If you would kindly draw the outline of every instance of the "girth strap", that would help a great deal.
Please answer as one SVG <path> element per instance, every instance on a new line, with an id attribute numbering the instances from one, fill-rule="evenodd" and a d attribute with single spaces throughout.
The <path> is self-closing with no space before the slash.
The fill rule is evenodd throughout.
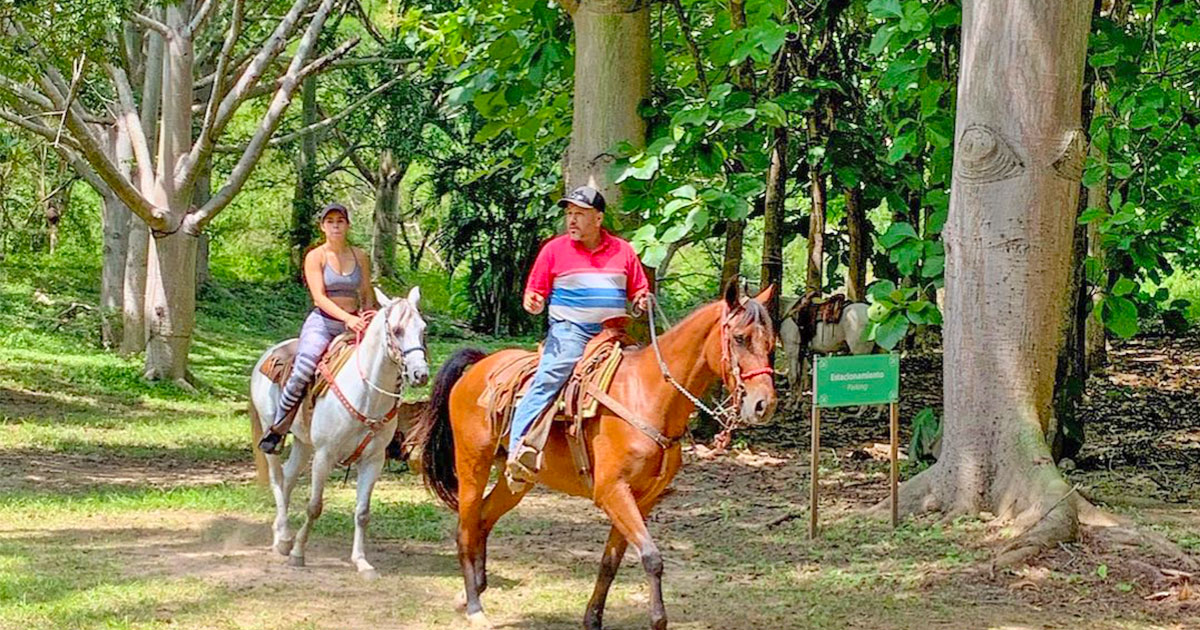
<path id="1" fill-rule="evenodd" d="M 662 449 L 666 450 L 671 448 L 679 442 L 680 438 L 669 438 L 656 428 L 640 418 L 626 407 L 606 393 L 593 385 L 589 384 L 587 389 L 588 393 L 601 403 L 605 407 L 611 410 L 619 417 L 635 428 L 639 430 L 656 442 Z"/>

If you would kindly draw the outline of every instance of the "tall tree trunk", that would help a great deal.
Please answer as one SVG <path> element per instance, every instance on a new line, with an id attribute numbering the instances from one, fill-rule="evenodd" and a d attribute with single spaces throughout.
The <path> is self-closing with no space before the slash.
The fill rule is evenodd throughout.
<path id="1" fill-rule="evenodd" d="M 299 275 L 304 254 L 316 238 L 316 229 L 314 218 L 318 210 L 317 195 L 318 182 L 317 167 L 318 135 L 310 132 L 301 138 L 296 158 L 297 175 L 292 204 L 292 211 L 290 237 L 290 260 L 294 271 Z M 307 127 L 317 123 L 319 119 L 317 103 L 317 77 L 311 77 L 303 81 L 301 89 L 301 127 Z"/>
<path id="2" fill-rule="evenodd" d="M 146 316 L 147 336 L 145 378 L 153 380 L 172 380 L 182 384 L 188 380 L 187 357 L 195 324 L 196 262 L 198 238 L 182 232 L 164 236 L 155 235 L 149 248 L 146 294 Z"/>
<path id="3" fill-rule="evenodd" d="M 723 295 L 727 286 L 731 283 L 737 282 L 740 275 L 744 246 L 744 236 L 747 218 L 726 218 L 724 251 L 721 277 L 718 295 Z M 745 0 L 729 0 L 728 5 L 732 27 L 734 31 L 746 29 Z M 752 62 L 748 61 L 734 70 L 734 83 L 745 92 L 753 91 L 753 71 Z"/>
<path id="4" fill-rule="evenodd" d="M 787 178 L 790 167 L 788 160 L 788 130 L 786 125 L 774 129 L 772 147 L 766 182 L 766 194 L 764 202 L 764 216 L 762 262 L 760 287 L 774 286 L 775 290 L 767 306 L 776 327 L 781 319 L 780 300 L 783 287 L 783 231 Z M 789 42 L 777 54 L 772 66 L 770 81 L 772 97 L 777 97 L 787 92 L 791 85 L 791 65 L 789 61 L 794 44 Z M 792 41 L 799 42 L 798 38 Z"/>
<path id="5" fill-rule="evenodd" d="M 182 229 L 169 233 L 155 233 L 149 248 L 145 309 L 147 333 L 145 377 L 154 380 L 171 380 L 182 385 L 188 382 L 187 358 L 195 323 L 195 305 L 197 238 Z M 193 94 L 193 43 L 178 33 L 185 32 L 190 12 L 190 2 L 165 6 L 166 23 L 177 33 L 166 41 L 163 61 L 162 124 L 160 128 L 158 170 L 153 201 L 166 209 L 174 219 L 170 225 L 180 225 L 190 209 L 195 188 L 183 188 L 171 174 L 190 151 L 192 139 L 192 109 L 190 99 L 180 99 L 177 94 Z"/>
<path id="6" fill-rule="evenodd" d="M 119 352 L 126 355 L 139 353 L 145 348 L 146 342 L 145 315 L 145 301 L 148 267 L 149 229 L 139 216 L 131 214 L 128 223 L 128 241 L 123 282 L 122 312 L 122 339 Z"/>
<path id="7" fill-rule="evenodd" d="M 131 213 L 126 205 L 114 196 L 110 195 L 102 197 L 103 248 L 100 304 L 102 315 L 102 342 L 105 348 L 113 348 L 119 346 L 122 333 L 119 327 L 114 327 L 115 315 L 121 311 L 125 279 L 125 268 L 129 242 L 129 229 Z"/>
<path id="8" fill-rule="evenodd" d="M 395 268 L 398 198 L 398 188 L 404 172 L 396 163 L 391 151 L 385 151 L 380 158 L 379 167 L 376 178 L 375 200 L 373 218 L 371 256 L 373 273 L 376 279 L 382 277 L 395 278 Z"/>
<path id="9" fill-rule="evenodd" d="M 621 208 L 620 188 L 609 177 L 609 167 L 614 160 L 613 152 L 619 143 L 627 142 L 638 148 L 645 143 L 645 122 L 637 109 L 650 92 L 650 20 L 649 3 L 642 0 L 580 0 L 572 13 L 576 37 L 573 131 L 564 169 L 565 186 L 569 190 L 582 185 L 592 185 L 604 195 L 609 208 L 616 210 Z"/>
<path id="10" fill-rule="evenodd" d="M 1007 2 L 967 0 L 963 6 L 962 57 L 956 127 L 955 165 L 946 238 L 945 382 L 958 384 L 944 390 L 945 426 L 941 459 L 904 485 L 902 505 L 906 511 L 939 510 L 952 514 L 991 512 L 1019 533 L 999 562 L 1004 565 L 1076 534 L 1079 509 L 1088 504 L 1072 492 L 1053 463 L 1045 436 L 1052 414 L 1054 369 L 1062 328 L 1046 323 L 1045 314 L 1065 312 L 1073 227 L 1086 142 L 1080 123 L 1084 60 L 1092 0 L 1014 0 Z"/>
<path id="11" fill-rule="evenodd" d="M 806 271 L 806 290 L 811 291 L 821 291 L 823 285 L 824 257 L 824 239 L 827 205 L 825 176 L 819 164 L 813 164 L 809 170 L 810 182 L 811 206 L 808 236 L 808 253 Z M 810 125 L 813 141 L 821 137 L 816 134 L 816 123 L 812 121 Z"/>
<path id="12" fill-rule="evenodd" d="M 871 232 L 868 225 L 861 190 L 858 186 L 846 190 L 845 195 L 847 226 L 849 240 L 847 284 L 847 296 L 851 301 L 862 302 L 866 300 L 866 272 L 871 246 Z"/>
<path id="13" fill-rule="evenodd" d="M 205 286 L 210 281 L 210 235 L 206 232 L 200 234 L 197 238 L 196 266 L 195 271 L 196 276 L 195 285 L 198 288 Z M 196 182 L 193 205 L 200 206 L 208 202 L 211 197 L 211 164 L 197 176 Z"/>
<path id="14" fill-rule="evenodd" d="M 113 194 L 102 195 L 102 213 L 103 247 L 100 305 L 102 314 L 102 342 L 105 348 L 112 348 L 121 346 L 122 333 L 120 327 L 112 324 L 119 319 L 115 315 L 122 310 L 125 279 L 125 270 L 129 241 L 130 220 L 133 215 L 127 206 Z M 105 148 L 117 165 L 127 173 L 131 163 L 132 151 L 128 135 L 122 127 L 115 125 L 102 136 L 105 140 Z"/>
<path id="15" fill-rule="evenodd" d="M 782 292 L 783 274 L 783 224 L 788 166 L 787 159 L 788 135 L 786 127 L 777 127 L 773 133 L 774 139 L 767 176 L 766 197 L 764 203 L 764 221 L 760 288 L 774 286 L 775 290 L 767 306 L 773 320 L 777 325 L 781 317 L 780 308 L 780 296 Z"/>

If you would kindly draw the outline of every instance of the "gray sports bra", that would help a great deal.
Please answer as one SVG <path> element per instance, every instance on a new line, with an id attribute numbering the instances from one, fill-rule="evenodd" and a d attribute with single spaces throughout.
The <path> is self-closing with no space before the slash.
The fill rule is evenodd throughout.
<path id="1" fill-rule="evenodd" d="M 355 255 L 355 267 L 349 274 L 340 274 L 327 264 L 323 265 L 324 288 L 327 296 L 332 297 L 358 298 L 362 278 L 361 269 Z"/>

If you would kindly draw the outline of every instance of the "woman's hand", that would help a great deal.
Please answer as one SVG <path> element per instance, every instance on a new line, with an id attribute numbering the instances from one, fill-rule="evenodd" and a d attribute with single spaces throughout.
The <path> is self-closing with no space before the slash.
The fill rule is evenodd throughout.
<path id="1" fill-rule="evenodd" d="M 351 315 L 351 317 L 345 321 L 346 326 L 357 333 L 364 333 L 367 326 L 367 320 L 357 316 Z"/>

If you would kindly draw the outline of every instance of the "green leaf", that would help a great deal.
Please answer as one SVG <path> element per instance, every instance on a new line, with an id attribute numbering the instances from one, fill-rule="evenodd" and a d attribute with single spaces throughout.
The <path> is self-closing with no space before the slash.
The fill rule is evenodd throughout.
<path id="1" fill-rule="evenodd" d="M 945 259 L 944 255 L 937 255 L 935 256 L 928 256 L 925 260 L 921 272 L 922 277 L 928 279 L 937 277 L 943 275 L 944 271 Z"/>
<path id="2" fill-rule="evenodd" d="M 911 239 L 920 240 L 914 228 L 910 224 L 903 222 L 892 223 L 884 235 L 879 238 L 879 243 L 889 250 L 904 240 Z"/>
<path id="3" fill-rule="evenodd" d="M 673 243 L 687 236 L 689 230 L 687 225 L 683 224 L 676 224 L 667 229 L 667 230 L 663 235 L 661 241 L 668 243 Z"/>
<path id="4" fill-rule="evenodd" d="M 695 200 L 697 197 L 697 192 L 694 186 L 686 184 L 671 191 L 670 195 L 677 197 L 691 200 Z"/>
<path id="5" fill-rule="evenodd" d="M 788 122 L 786 111 L 777 103 L 769 101 L 764 101 L 757 106 L 757 116 L 770 126 L 775 127 L 786 127 Z"/>
<path id="6" fill-rule="evenodd" d="M 1147 105 L 1143 105 L 1136 110 L 1130 119 L 1130 124 L 1131 128 L 1140 130 L 1148 128 L 1156 124 L 1159 119 L 1159 114 L 1155 108 Z"/>
<path id="7" fill-rule="evenodd" d="M 630 164 L 621 171 L 620 175 L 616 178 L 615 183 L 620 183 L 631 177 L 640 180 L 647 180 L 653 177 L 657 171 L 659 166 L 659 158 L 655 156 L 644 156 L 643 158 Z"/>
<path id="8" fill-rule="evenodd" d="M 671 124 L 674 126 L 699 125 L 705 123 L 710 113 L 708 106 L 702 106 L 697 108 L 683 110 L 675 114 L 672 118 Z"/>
<path id="9" fill-rule="evenodd" d="M 868 287 L 867 294 L 876 301 L 884 301 L 889 299 L 888 296 L 897 290 L 894 281 L 886 280 L 879 280 L 872 284 Z"/>
<path id="10" fill-rule="evenodd" d="M 1092 55 L 1087 62 L 1094 68 L 1101 68 L 1115 66 L 1120 56 L 1120 50 L 1117 48 L 1113 48 L 1106 51 Z"/>
<path id="11" fill-rule="evenodd" d="M 1120 277 L 1113 286 L 1110 293 L 1117 296 L 1124 296 L 1128 295 L 1138 288 L 1138 285 L 1130 279 L 1126 277 Z"/>
<path id="12" fill-rule="evenodd" d="M 1096 570 L 1096 574 L 1102 579 L 1106 579 L 1108 575 L 1108 568 L 1106 564 L 1100 564 Z"/>
<path id="13" fill-rule="evenodd" d="M 871 0 L 867 7 L 867 9 L 871 16 L 882 19 L 893 18 L 900 18 L 904 15 L 900 0 Z"/>
<path id="14" fill-rule="evenodd" d="M 1130 164 L 1122 162 L 1110 163 L 1110 167 L 1113 175 L 1119 179 L 1128 179 L 1132 174 L 1133 170 Z"/>
<path id="15" fill-rule="evenodd" d="M 895 31 L 895 26 L 888 24 L 881 27 L 874 35 L 870 43 L 868 51 L 870 55 L 879 55 L 885 50 Z"/>
<path id="16" fill-rule="evenodd" d="M 1139 328 L 1137 310 L 1135 304 L 1126 298 L 1118 296 L 1110 296 L 1105 298 L 1102 304 L 1102 320 L 1113 333 L 1123 338 L 1131 338 L 1138 332 Z"/>
<path id="17" fill-rule="evenodd" d="M 1078 224 L 1087 224 L 1097 220 L 1108 218 L 1108 212 L 1104 208 L 1096 207 L 1089 207 L 1081 214 L 1078 220 Z"/>
<path id="18" fill-rule="evenodd" d="M 669 153 L 675 148 L 676 144 L 672 138 L 667 137 L 663 137 L 654 141 L 645 151 L 649 155 L 660 156 L 665 153 Z"/>
<path id="19" fill-rule="evenodd" d="M 708 100 L 713 103 L 718 103 L 724 100 L 733 90 L 733 86 L 728 83 L 723 83 L 713 86 L 708 97 Z"/>
<path id="20" fill-rule="evenodd" d="M 697 202 L 688 199 L 676 198 L 667 203 L 663 208 L 663 213 L 669 215 L 683 208 L 690 206 Z"/>
<path id="21" fill-rule="evenodd" d="M 894 139 L 890 150 L 887 155 L 887 163 L 894 164 L 898 162 L 908 155 L 917 146 L 918 140 L 917 136 L 918 130 L 914 128 L 905 132 L 898 137 Z"/>
<path id="22" fill-rule="evenodd" d="M 727 127 L 735 129 L 745 126 L 755 119 L 755 110 L 750 108 L 743 108 L 730 111 L 724 114 L 721 118 L 722 123 Z"/>
<path id="23" fill-rule="evenodd" d="M 891 314 L 875 328 L 875 340 L 878 345 L 886 350 L 891 350 L 906 336 L 909 326 L 909 320 L 903 312 L 897 311 Z"/>
<path id="24" fill-rule="evenodd" d="M 686 220 L 687 223 L 692 225 L 697 230 L 704 230 L 708 225 L 710 217 L 709 210 L 702 206 L 696 206 L 689 214 Z"/>
<path id="25" fill-rule="evenodd" d="M 508 126 L 502 121 L 489 121 L 478 130 L 474 136 L 473 141 L 477 143 L 485 143 L 503 132 Z"/>
<path id="26" fill-rule="evenodd" d="M 656 243 L 647 247 L 640 257 L 643 263 L 650 267 L 656 267 L 665 259 L 667 251 L 667 247 L 660 243 Z"/>

